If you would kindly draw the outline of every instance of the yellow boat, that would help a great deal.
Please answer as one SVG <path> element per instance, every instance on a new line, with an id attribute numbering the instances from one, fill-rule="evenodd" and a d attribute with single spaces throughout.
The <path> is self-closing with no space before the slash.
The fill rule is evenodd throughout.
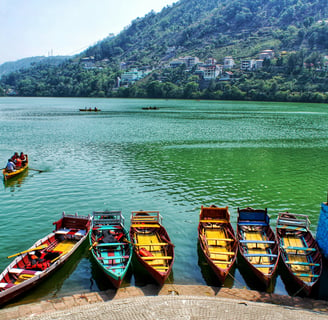
<path id="1" fill-rule="evenodd" d="M 8 172 L 5 168 L 2 170 L 4 179 L 5 181 L 12 178 L 17 176 L 26 171 L 24 170 L 27 170 L 28 166 L 28 161 L 26 161 L 25 165 L 12 172 Z"/>

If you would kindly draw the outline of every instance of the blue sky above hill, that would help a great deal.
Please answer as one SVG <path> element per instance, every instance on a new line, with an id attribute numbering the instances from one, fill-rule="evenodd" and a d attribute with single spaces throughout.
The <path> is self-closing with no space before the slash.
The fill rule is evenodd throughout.
<path id="1" fill-rule="evenodd" d="M 125 0 L 121 1 L 109 0 L 27 0 L 1 0 L 0 5 L 0 64 L 9 61 L 14 61 L 26 57 L 56 55 L 71 55 L 76 54 L 106 37 L 111 33 L 117 34 L 133 20 L 139 17 L 141 18 L 152 10 L 158 12 L 164 7 L 178 1 L 168 0 Z"/>

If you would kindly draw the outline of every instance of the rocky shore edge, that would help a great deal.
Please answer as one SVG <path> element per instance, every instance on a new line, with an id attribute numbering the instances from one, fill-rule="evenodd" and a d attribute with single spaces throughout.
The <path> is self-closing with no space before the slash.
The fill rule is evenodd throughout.
<path id="1" fill-rule="evenodd" d="M 214 297 L 216 298 L 241 300 L 255 302 L 267 303 L 282 306 L 286 306 L 328 314 L 328 301 L 318 300 L 308 298 L 294 297 L 283 295 L 273 294 L 246 289 L 226 288 L 221 288 L 198 285 L 182 285 L 166 284 L 160 290 L 154 285 L 150 285 L 143 287 L 135 287 L 133 286 L 119 289 L 115 292 L 112 290 L 97 292 L 82 293 L 51 299 L 0 309 L 0 319 L 5 320 L 31 317 L 42 314 L 65 310 L 79 306 L 88 305 L 120 299 L 148 296 L 161 296 L 174 295 L 183 296 Z"/>

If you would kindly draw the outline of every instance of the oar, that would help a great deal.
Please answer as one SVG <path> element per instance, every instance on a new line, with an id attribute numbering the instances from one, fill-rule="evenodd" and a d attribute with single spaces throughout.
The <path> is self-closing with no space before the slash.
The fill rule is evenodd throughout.
<path id="1" fill-rule="evenodd" d="M 30 170 L 37 171 L 41 173 L 41 172 L 45 172 L 45 170 L 41 170 L 32 168 L 29 167 L 28 169 Z"/>
<path id="2" fill-rule="evenodd" d="M 90 246 L 89 251 L 91 251 L 93 247 L 94 247 L 99 243 L 96 241 Z"/>
<path id="3" fill-rule="evenodd" d="M 32 248 L 29 249 L 15 254 L 13 255 L 8 256 L 7 258 L 11 258 L 22 254 L 37 250 L 41 250 L 47 247 L 47 245 L 40 245 L 40 246 Z"/>

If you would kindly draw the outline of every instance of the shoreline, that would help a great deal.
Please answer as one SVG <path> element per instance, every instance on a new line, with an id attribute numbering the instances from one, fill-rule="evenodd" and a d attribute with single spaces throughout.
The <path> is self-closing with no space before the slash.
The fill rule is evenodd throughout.
<path id="1" fill-rule="evenodd" d="M 237 302 L 242 305 L 244 301 L 255 303 L 263 303 L 269 305 L 274 305 L 286 308 L 296 308 L 310 312 L 326 315 L 328 314 L 328 301 L 297 297 L 292 297 L 284 295 L 273 294 L 246 289 L 224 288 L 214 287 L 199 285 L 178 285 L 166 284 L 160 289 L 154 285 L 148 285 L 144 287 L 134 287 L 120 288 L 114 293 L 110 290 L 98 292 L 83 293 L 26 304 L 4 308 L 0 310 L 0 317 L 2 320 L 17 319 L 23 319 L 37 317 L 43 317 L 50 318 L 52 313 L 64 311 L 70 314 L 70 310 L 76 307 L 89 306 L 96 304 L 103 304 L 107 306 L 108 303 L 129 299 L 131 304 L 135 299 L 157 297 L 163 297 L 163 299 L 177 297 L 188 297 L 196 300 L 202 298 L 214 298 L 217 302 L 226 301 Z"/>

